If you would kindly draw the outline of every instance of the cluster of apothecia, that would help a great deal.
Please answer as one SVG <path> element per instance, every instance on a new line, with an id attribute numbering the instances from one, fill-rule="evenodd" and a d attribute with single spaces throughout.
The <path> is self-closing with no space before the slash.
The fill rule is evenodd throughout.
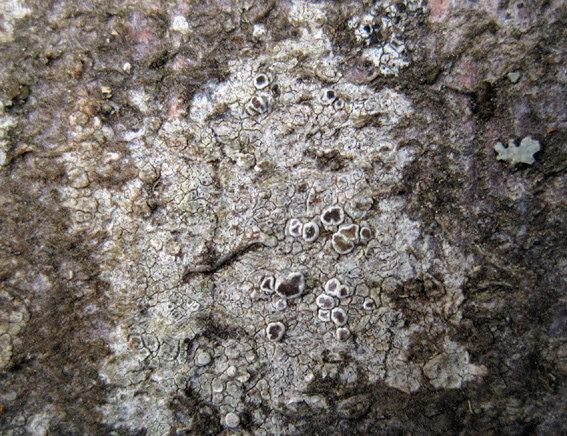
<path id="1" fill-rule="evenodd" d="M 345 224 L 345 213 L 342 207 L 336 205 L 325 208 L 319 218 L 304 223 L 298 218 L 291 218 L 286 227 L 286 234 L 295 238 L 301 238 L 308 243 L 314 242 L 319 238 L 321 226 L 331 233 L 331 245 L 336 252 L 342 255 L 352 252 L 357 244 L 368 242 L 372 237 L 372 230 L 367 225 L 361 226 L 355 223 Z M 340 306 L 340 301 L 352 296 L 353 292 L 351 287 L 340 282 L 339 278 L 331 278 L 324 286 L 324 292 L 316 298 L 317 314 L 318 319 L 324 322 L 332 322 L 336 327 L 336 338 L 342 342 L 350 337 L 350 331 L 347 326 L 348 320 L 348 312 Z M 287 300 L 298 298 L 304 293 L 306 287 L 305 276 L 299 272 L 293 272 L 288 275 L 276 278 L 272 276 L 265 276 L 260 283 L 260 290 L 269 293 L 275 293 L 279 298 L 275 303 L 276 310 L 284 311 L 287 307 Z M 281 341 L 284 337 L 286 328 L 283 322 L 270 322 L 266 328 L 266 337 L 272 341 Z M 364 310 L 373 310 L 376 306 L 373 300 L 368 299 L 363 304 Z"/>

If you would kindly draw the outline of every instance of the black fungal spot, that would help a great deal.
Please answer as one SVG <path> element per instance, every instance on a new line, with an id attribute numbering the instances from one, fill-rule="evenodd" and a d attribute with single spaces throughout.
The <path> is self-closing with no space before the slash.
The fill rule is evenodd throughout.
<path id="1" fill-rule="evenodd" d="M 334 106 L 335 110 L 340 110 L 344 108 L 345 104 L 343 99 L 338 99 L 334 102 Z"/>
<path id="2" fill-rule="evenodd" d="M 482 82 L 477 89 L 472 95 L 472 107 L 473 113 L 477 114 L 481 120 L 485 121 L 491 119 L 494 115 L 496 110 L 498 93 L 495 86 L 488 82 Z"/>
<path id="3" fill-rule="evenodd" d="M 148 67 L 151 69 L 158 69 L 162 67 L 173 58 L 177 53 L 166 49 L 159 52 L 155 55 L 153 57 L 149 62 Z"/>
<path id="4" fill-rule="evenodd" d="M 290 284 L 291 282 L 294 286 L 298 286 L 302 285 L 303 281 L 303 277 L 299 274 L 294 274 L 290 280 Z"/>
<path id="5" fill-rule="evenodd" d="M 276 292 L 280 294 L 285 297 L 292 297 L 298 295 L 299 295 L 299 290 L 289 282 L 283 282 L 276 288 Z"/>
<path id="6" fill-rule="evenodd" d="M 395 5 L 399 13 L 405 13 L 407 9 L 407 7 L 404 3 L 400 1 L 401 2 L 396 3 L 396 5 Z"/>
<path id="7" fill-rule="evenodd" d="M 373 310 L 376 306 L 375 302 L 373 300 L 369 299 L 367 299 L 363 304 L 363 308 L 366 310 Z"/>
<path id="8" fill-rule="evenodd" d="M 289 235 L 296 237 L 300 236 L 301 234 L 303 225 L 302 224 L 300 220 L 293 218 L 295 219 L 290 220 L 288 227 L 288 231 Z"/>

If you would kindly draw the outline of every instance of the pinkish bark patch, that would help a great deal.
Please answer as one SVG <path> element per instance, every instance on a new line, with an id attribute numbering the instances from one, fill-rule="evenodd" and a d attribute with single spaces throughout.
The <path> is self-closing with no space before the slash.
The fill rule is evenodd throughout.
<path id="1" fill-rule="evenodd" d="M 429 7 L 430 11 L 429 20 L 432 22 L 442 22 L 447 15 L 450 5 L 450 0 L 429 0 Z"/>

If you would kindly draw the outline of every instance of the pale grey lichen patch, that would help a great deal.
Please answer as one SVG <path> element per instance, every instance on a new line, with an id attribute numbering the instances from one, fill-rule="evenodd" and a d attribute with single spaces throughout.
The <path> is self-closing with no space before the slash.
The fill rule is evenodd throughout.
<path id="1" fill-rule="evenodd" d="M 367 47 L 363 52 L 362 57 L 376 66 L 380 74 L 385 76 L 398 75 L 401 69 L 409 65 L 404 56 L 406 50 L 404 34 L 412 16 L 425 12 L 428 3 L 421 0 L 405 0 L 401 2 L 386 1 L 382 2 L 376 2 L 365 15 L 352 17 L 347 24 L 352 31 L 357 41 Z"/>
<path id="2" fill-rule="evenodd" d="M 33 12 L 15 25 L 14 43 L 3 44 L 2 101 L 15 125 L 0 133 L 4 153 L 2 203 L 2 287 L 30 309 L 31 318 L 16 336 L 0 335 L 0 349 L 6 353 L 0 397 L 3 431 L 36 434 L 65 431 L 75 434 L 195 434 L 450 433 L 457 422 L 463 432 L 495 428 L 552 432 L 562 423 L 560 411 L 545 406 L 561 402 L 560 381 L 540 375 L 563 370 L 562 323 L 561 294 L 561 230 L 565 180 L 562 163 L 561 94 L 566 77 L 560 41 L 565 19 L 556 9 L 561 2 L 508 2 L 428 1 L 440 14 L 406 14 L 408 1 L 351 2 L 137 2 L 34 2 L 19 0 Z M 532 129 L 546 151 L 531 170 L 494 174 L 496 153 L 474 153 L 484 123 L 486 138 L 504 137 L 506 128 Z M 376 77 L 380 69 L 363 57 L 388 44 L 405 52 L 379 54 L 380 67 L 396 59 L 413 64 L 398 77 Z M 274 293 L 275 279 L 301 271 L 307 287 L 301 296 L 287 300 Z M 344 255 L 334 250 L 332 239 L 340 225 L 360 225 L 358 242 Z M 338 328 L 316 301 L 322 293 L 348 314 L 347 324 Z M 344 221 L 335 227 L 322 224 L 321 215 L 330 204 L 344 208 Z M 342 299 L 325 293 L 324 284 L 334 277 L 353 292 Z M 489 367 L 489 380 L 467 365 L 465 353 L 444 348 L 447 339 L 464 348 L 472 365 Z M 281 341 L 269 341 L 265 328 L 280 321 L 287 329 Z M 347 19 L 372 13 L 368 28 L 346 29 Z M 304 223 L 302 235 L 286 235 L 286 225 L 292 217 Z M 267 97 L 266 111 L 246 111 L 247 103 Z M 505 74 L 519 68 L 526 70 L 514 87 Z M 456 404 L 458 380 L 471 402 Z M 310 242 L 309 222 L 319 225 L 320 236 Z M 232 413 L 242 421 L 235 429 L 225 425 Z M 403 25 L 404 29 L 382 26 L 382 17 Z M 541 25 L 517 29 L 518 20 Z M 541 338 L 541 345 L 530 351 L 532 337 Z M 553 250 L 551 266 L 540 255 Z M 211 357 L 208 364 L 199 365 L 203 351 Z M 513 102 L 510 112 L 491 113 Z"/>
<path id="3" fill-rule="evenodd" d="M 6 368 L 11 362 L 13 347 L 20 346 L 22 342 L 19 335 L 26 325 L 29 320 L 29 313 L 24 302 L 19 299 L 14 297 L 8 290 L 0 290 L 0 369 Z"/>
<path id="4" fill-rule="evenodd" d="M 1 18 L 0 43 L 8 43 L 13 41 L 15 28 L 18 21 L 31 14 L 31 9 L 27 6 L 25 2 L 18 0 L 7 0 L 0 3 L 0 16 Z"/>
<path id="5" fill-rule="evenodd" d="M 6 165 L 9 161 L 8 153 L 11 145 L 8 139 L 8 132 L 17 126 L 17 122 L 15 118 L 8 116 L 4 114 L 4 104 L 0 101 L 0 167 Z"/>
<path id="6" fill-rule="evenodd" d="M 534 154 L 541 150 L 539 141 L 535 140 L 529 136 L 522 139 L 519 146 L 517 146 L 515 140 L 509 140 L 507 149 L 503 144 L 499 142 L 493 147 L 498 154 L 497 159 L 500 160 L 506 160 L 513 166 L 520 163 L 525 163 L 531 165 L 535 162 Z"/>
<path id="7" fill-rule="evenodd" d="M 444 351 L 426 363 L 423 369 L 425 375 L 436 389 L 444 388 L 455 389 L 460 388 L 464 382 L 473 380 L 473 379 L 487 375 L 487 369 L 482 365 L 475 365 L 470 363 L 470 357 L 468 352 L 461 346 L 447 339 L 444 345 Z"/>
<path id="8" fill-rule="evenodd" d="M 196 92 L 187 111 L 163 111 L 143 88 L 128 93 L 129 102 L 143 118 L 137 129 L 108 131 L 100 118 L 79 107 L 69 123 L 69 148 L 58 158 L 72 182 L 60 193 L 74 223 L 69 232 L 103 232 L 108 236 L 94 256 L 101 267 L 100 279 L 107 283 L 108 311 L 124 321 L 108 339 L 112 353 L 99 372 L 104 381 L 115 387 L 101 411 L 107 422 L 157 435 L 174 431 L 177 422 L 166 401 L 187 389 L 213 409 L 219 424 L 230 428 L 235 415 L 260 434 L 293 434 L 285 415 L 306 408 L 313 414 L 326 414 L 337 401 L 305 395 L 306 389 L 320 377 L 332 377 L 336 368 L 324 363 L 326 355 L 348 356 L 354 368 L 364 368 L 366 383 L 382 383 L 410 393 L 428 382 L 419 364 L 408 361 L 412 335 L 420 331 L 447 337 L 447 324 L 460 322 L 464 278 L 473 260 L 440 235 L 441 244 L 422 232 L 422 224 L 405 214 L 405 197 L 394 195 L 406 165 L 416 157 L 393 133 L 399 122 L 413 113 L 410 99 L 397 90 L 352 84 L 342 75 L 340 65 L 349 60 L 335 54 L 325 29 L 325 3 L 291 2 L 289 19 L 299 30 L 296 38 L 267 43 L 258 56 L 233 59 L 223 81 L 210 81 Z M 409 322 L 397 302 L 396 289 L 434 269 L 444 289 L 442 297 L 419 305 L 420 319 Z M 118 188 L 98 183 L 99 175 L 123 160 L 134 173 Z M 96 139 L 112 137 L 125 145 L 121 152 L 102 149 Z M 342 413 L 353 416 L 364 398 L 342 403 Z M 353 368 L 342 378 L 349 387 L 357 382 Z M 431 363 L 431 380 L 443 378 Z M 171 30 L 183 34 L 182 22 Z M 368 121 L 380 116 L 380 126 Z M 336 250 L 339 242 L 348 248 Z"/>

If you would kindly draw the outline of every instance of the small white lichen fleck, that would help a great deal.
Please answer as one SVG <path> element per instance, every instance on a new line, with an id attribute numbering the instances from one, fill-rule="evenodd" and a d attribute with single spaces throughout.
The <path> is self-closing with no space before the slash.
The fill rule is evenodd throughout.
<path id="1" fill-rule="evenodd" d="M 199 350 L 196 357 L 196 361 L 197 365 L 202 366 L 208 365 L 211 361 L 211 357 L 209 353 L 205 351 Z"/>
<path id="2" fill-rule="evenodd" d="M 252 36 L 257 39 L 259 39 L 263 37 L 266 33 L 266 29 L 264 25 L 260 24 L 255 24 L 253 27 L 253 29 Z"/>
<path id="3" fill-rule="evenodd" d="M 240 423 L 240 418 L 236 413 L 232 412 L 229 412 L 225 417 L 225 425 L 229 428 L 237 428 Z"/>
<path id="4" fill-rule="evenodd" d="M 174 16 L 171 23 L 170 28 L 172 31 L 176 31 L 184 34 L 188 34 L 189 32 L 189 25 L 185 17 L 184 17 L 180 15 L 175 15 L 177 16 Z"/>
<path id="5" fill-rule="evenodd" d="M 539 141 L 535 140 L 529 136 L 522 139 L 520 146 L 516 146 L 515 140 L 510 140 L 506 149 L 501 142 L 497 143 L 494 148 L 498 153 L 497 160 L 506 160 L 513 166 L 519 163 L 525 163 L 531 165 L 535 162 L 534 154 L 541 150 Z"/>

